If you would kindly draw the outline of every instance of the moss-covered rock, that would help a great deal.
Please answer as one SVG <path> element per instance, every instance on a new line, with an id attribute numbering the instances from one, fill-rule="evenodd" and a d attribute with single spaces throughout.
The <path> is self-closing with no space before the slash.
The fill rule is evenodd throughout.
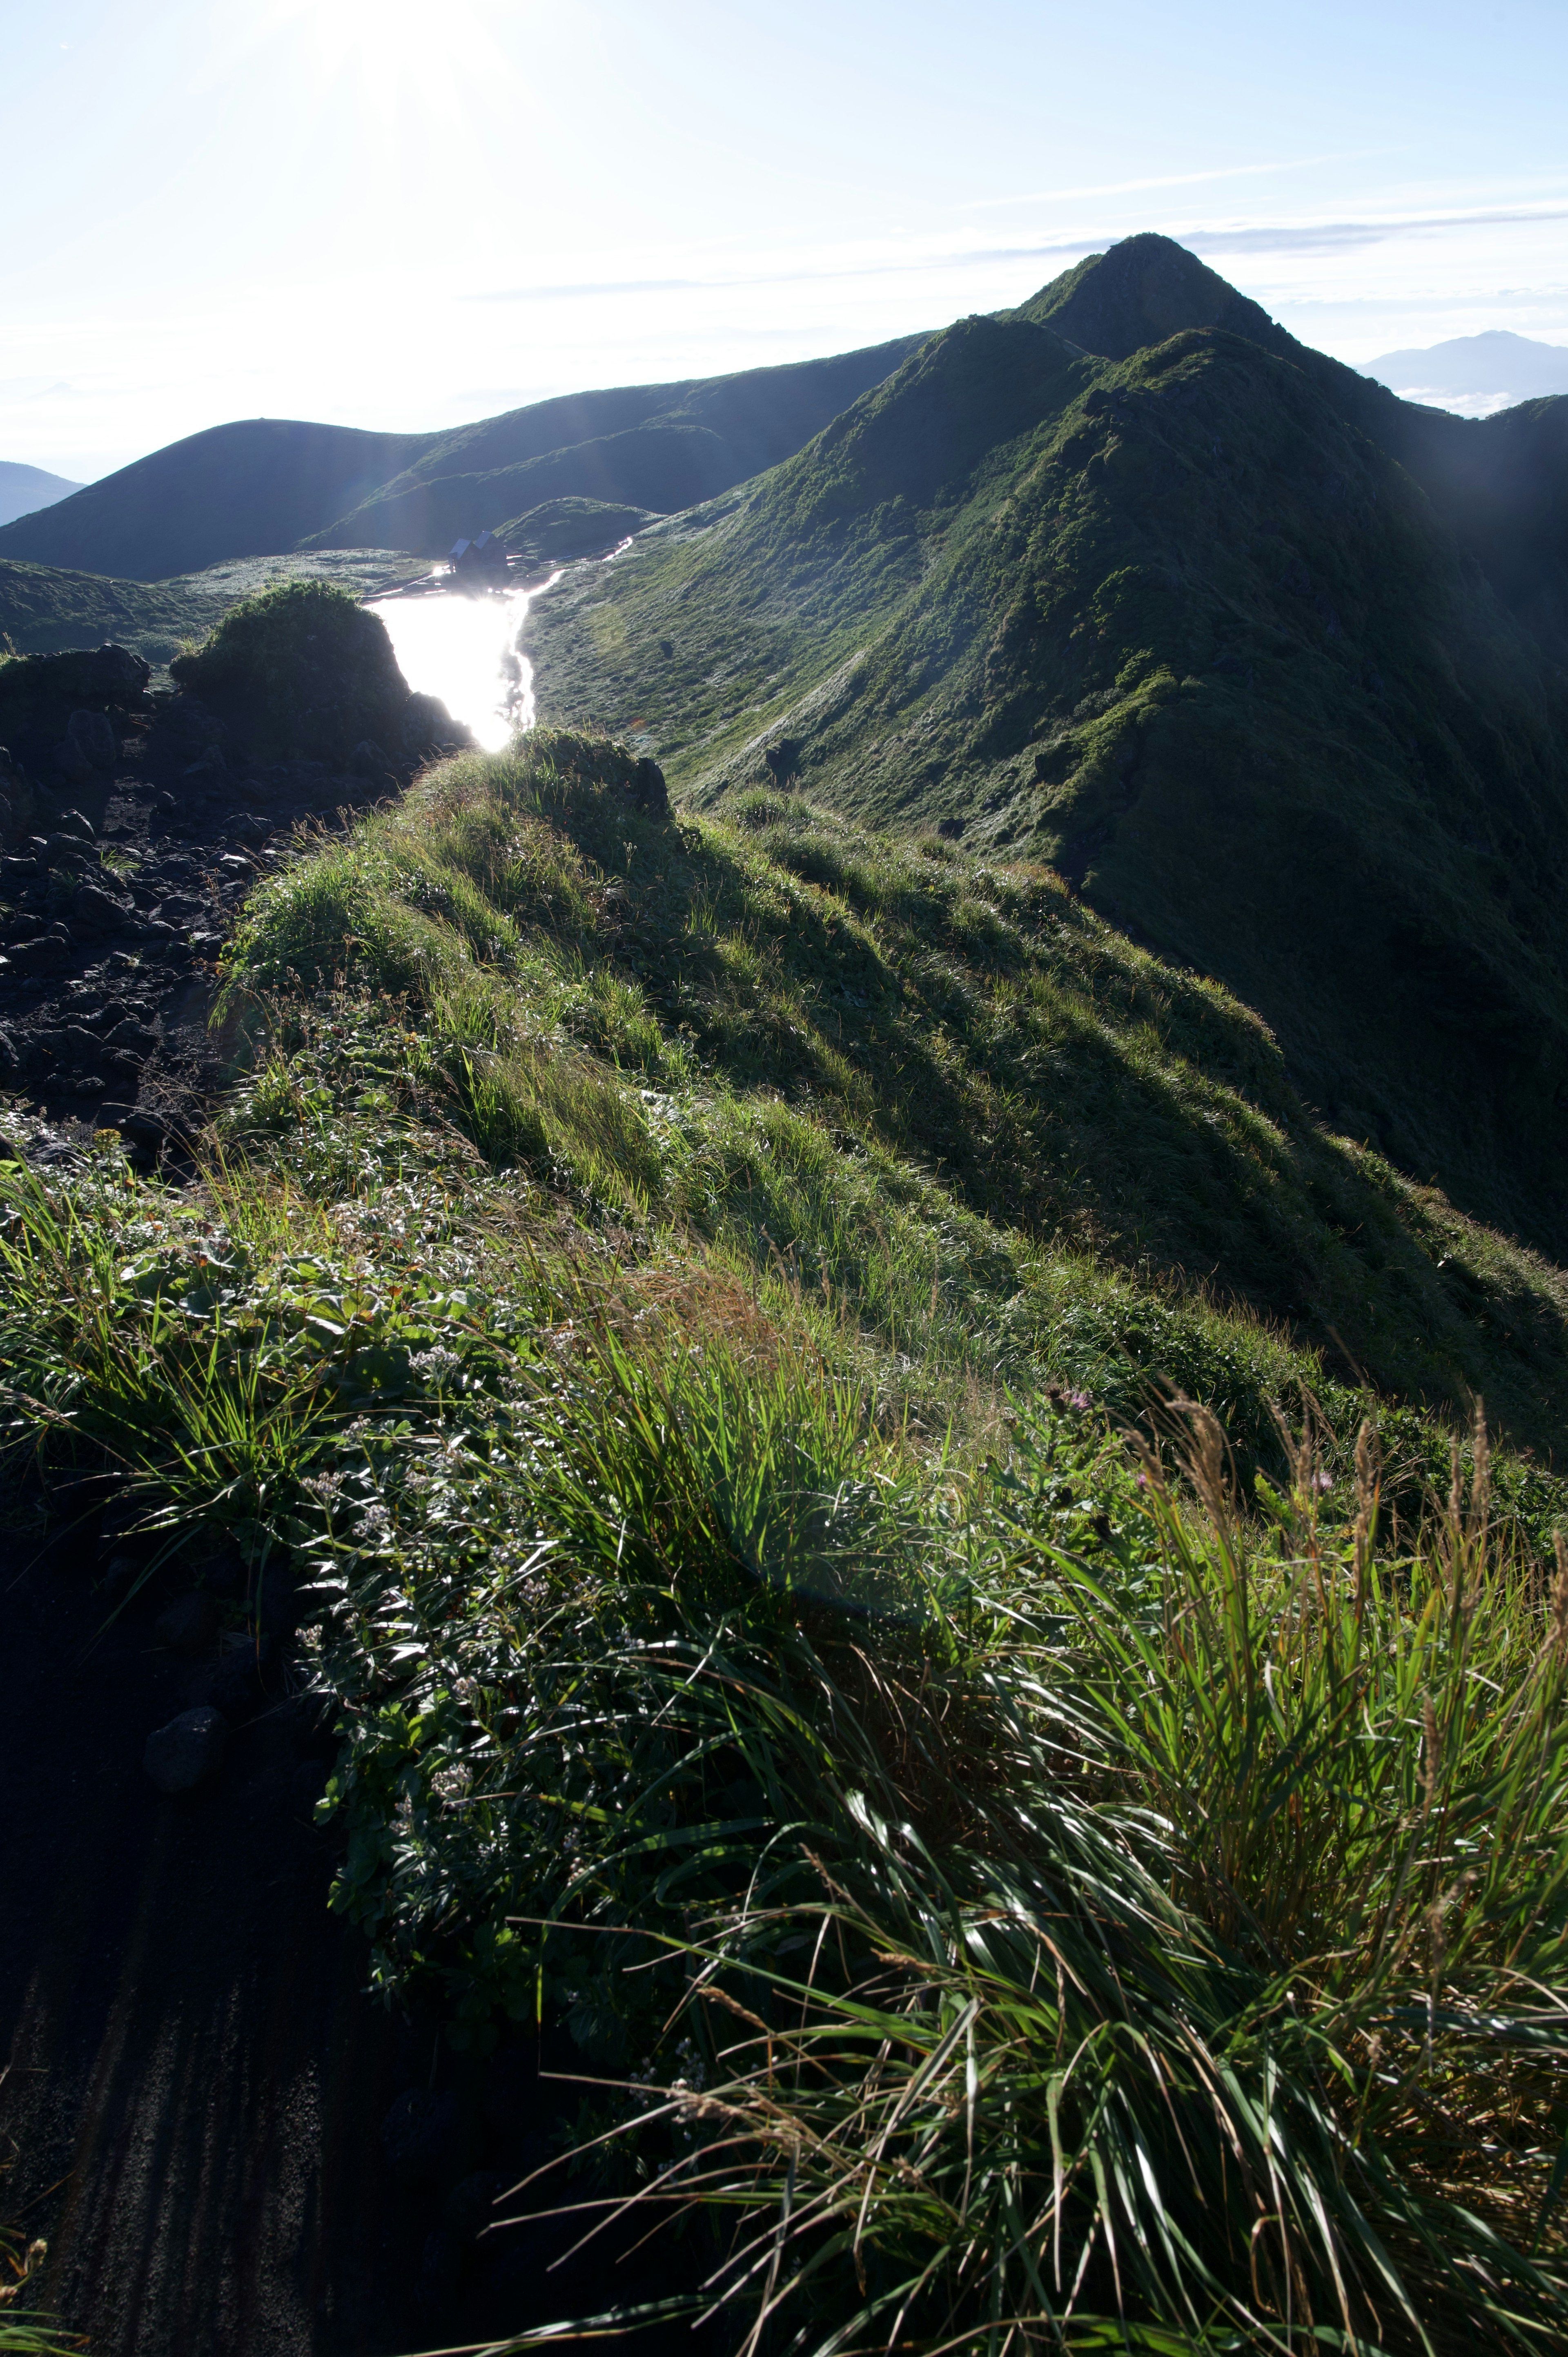
<path id="1" fill-rule="evenodd" d="M 303 755 L 341 763 L 349 760 L 356 746 L 368 739 L 393 753 L 401 752 L 411 697 L 384 625 L 346 592 L 322 580 L 303 578 L 286 581 L 233 607 L 199 650 L 177 656 L 170 666 L 171 677 L 219 716 L 245 749 L 268 757 Z"/>

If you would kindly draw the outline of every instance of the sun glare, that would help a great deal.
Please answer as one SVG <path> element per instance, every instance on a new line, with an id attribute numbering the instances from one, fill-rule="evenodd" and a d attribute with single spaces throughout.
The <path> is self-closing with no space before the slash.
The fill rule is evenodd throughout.
<path id="1" fill-rule="evenodd" d="M 263 45 L 285 44 L 291 51 L 307 102 L 318 111 L 348 104 L 352 127 L 396 130 L 400 135 L 440 138 L 459 132 L 469 116 L 493 112 L 499 94 L 516 80 L 516 69 L 495 36 L 496 9 L 484 0 L 445 0 L 437 23 L 426 0 L 268 0 L 254 28 Z"/>

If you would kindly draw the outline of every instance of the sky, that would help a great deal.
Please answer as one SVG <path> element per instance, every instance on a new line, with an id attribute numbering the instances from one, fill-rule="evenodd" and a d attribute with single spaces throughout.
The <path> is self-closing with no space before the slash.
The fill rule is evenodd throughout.
<path id="1" fill-rule="evenodd" d="M 208 425 L 263 414 L 411 430 L 456 424 L 567 389 L 703 375 L 845 350 L 1018 302 L 1083 254 L 1144 228 L 1176 236 L 1304 339 L 1351 361 L 1496 327 L 1568 345 L 1568 0 L 0 0 L 0 154 L 5 158 L 6 224 L 0 248 L 0 456 L 86 480 Z"/>

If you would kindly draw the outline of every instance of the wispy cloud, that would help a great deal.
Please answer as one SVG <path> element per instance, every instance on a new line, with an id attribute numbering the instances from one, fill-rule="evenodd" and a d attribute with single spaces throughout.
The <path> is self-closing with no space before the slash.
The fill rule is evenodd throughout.
<path id="1" fill-rule="evenodd" d="M 778 285 L 939 274 L 1014 263 L 1058 261 L 1082 256 L 1129 233 L 1122 228 L 1027 242 L 962 247 L 931 244 L 920 253 L 889 253 L 846 261 L 841 249 L 788 268 L 672 277 L 551 282 L 472 293 L 458 299 L 479 304 L 541 303 L 676 293 L 713 293 Z M 1165 227 L 1164 232 L 1197 253 L 1217 255 L 1305 254 L 1366 247 L 1401 237 L 1440 235 L 1467 229 L 1547 224 L 1568 220 L 1568 203 L 1558 202 L 1433 214 L 1409 212 L 1358 221 L 1248 221 Z"/>
<path id="2" fill-rule="evenodd" d="M 1568 203 L 1513 209 L 1484 209 L 1440 215 L 1409 214 L 1361 221 L 1300 223 L 1238 224 L 1169 232 L 1195 251 L 1213 253 L 1299 253 L 1327 252 L 1375 244 L 1393 238 L 1443 233 L 1471 228 L 1546 224 L 1568 220 Z"/>
<path id="3" fill-rule="evenodd" d="M 1025 204 L 1069 201 L 1253 178 L 1364 160 L 1393 150 L 1358 150 L 1117 181 L 1021 193 L 1015 195 L 966 200 L 958 208 L 961 211 L 997 210 Z"/>
<path id="4" fill-rule="evenodd" d="M 512 288 L 478 292 L 461 296 L 460 300 L 477 303 L 506 303 L 521 301 L 572 300 L 618 296 L 714 289 L 728 286 L 777 283 L 767 277 L 749 276 L 726 279 L 708 278 L 676 278 L 543 284 Z M 812 275 L 820 274 L 805 273 L 789 275 Z"/>

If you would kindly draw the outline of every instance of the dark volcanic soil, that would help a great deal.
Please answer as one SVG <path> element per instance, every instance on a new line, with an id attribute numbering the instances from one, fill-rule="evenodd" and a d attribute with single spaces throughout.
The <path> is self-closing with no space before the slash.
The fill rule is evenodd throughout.
<path id="1" fill-rule="evenodd" d="M 0 2019 L 8 2027 L 9 2066 L 0 2089 L 7 2213 L 50 2244 L 40 2298 L 102 2357 L 356 2357 L 480 2340 L 674 2289 L 665 2257 L 617 2266 L 615 2247 L 566 2258 L 582 2228 L 543 2216 L 496 2229 L 492 2203 L 560 2149 L 582 2090 L 539 2075 L 584 2068 L 569 2038 L 521 2039 L 480 2060 L 452 2056 L 427 2021 L 393 2013 L 366 1994 L 367 1943 L 327 1907 L 336 1844 L 312 1819 L 334 1751 L 328 1718 L 290 1686 L 285 1664 L 237 1684 L 231 1649 L 180 1654 L 160 1639 L 159 1618 L 193 1586 L 191 1569 L 159 1575 L 109 1622 L 126 1544 L 68 1502 L 54 1515 L 52 1545 L 13 1531 L 0 1545 L 0 1651 L 7 1679 L 5 1906 L 0 1911 Z M 147 1734 L 216 1695 L 231 1727 L 221 1769 L 195 1793 L 162 1795 L 142 1769 Z M 678 2326 L 639 2335 L 639 2353 L 706 2345 Z M 546 2209 L 584 2190 L 555 2173 L 518 2204 Z M 224 1592 L 221 1558 L 205 1577 Z"/>
<path id="2" fill-rule="evenodd" d="M 31 836 L 0 859 L 0 1092 L 38 1104 L 66 1140 L 115 1125 L 138 1150 L 153 1155 L 196 1126 L 219 1075 L 208 1028 L 215 959 L 236 908 L 262 872 L 288 858 L 295 829 L 395 786 L 398 779 L 333 774 L 318 762 L 230 766 L 220 754 L 175 772 L 176 791 L 160 782 L 157 732 L 144 721 L 129 721 L 117 776 L 54 796 L 47 833 Z"/>
<path id="3" fill-rule="evenodd" d="M 5 2206 L 50 2244 L 43 2298 L 100 2357 L 235 2357 L 417 2347 L 427 2339 L 375 2131 L 408 2072 L 397 2025 L 362 1996 L 364 1943 L 326 1910 L 332 1857 L 310 1818 L 326 1770 L 313 1716 L 285 1703 L 262 1707 L 234 1733 L 216 1782 L 195 1795 L 163 1797 L 141 1769 L 146 1734 L 188 1706 L 207 1674 L 155 1644 L 150 1603 L 102 1631 L 109 1597 L 94 1590 L 95 1547 L 79 1537 L 35 1561 L 13 1543 L 0 1575 L 0 1648 L 7 1676 L 6 1900 L 0 1921 L 0 2017 L 11 2029 L 0 2125 L 12 2155 Z"/>
<path id="4" fill-rule="evenodd" d="M 50 2244 L 38 2296 L 100 2357 L 358 2357 L 497 2339 L 532 2324 L 661 2297 L 675 2286 L 661 2255 L 618 2266 L 613 2246 L 566 2260 L 582 2228 L 538 2216 L 497 2232 L 491 2203 L 559 2150 L 582 2091 L 539 2076 L 585 2067 L 564 2035 L 522 2040 L 478 2062 L 452 2056 L 429 2021 L 392 2013 L 365 1993 L 370 1954 L 362 1934 L 328 1912 L 335 1839 L 312 1818 L 334 1750 L 329 1719 L 302 1696 L 287 1654 L 288 1601 L 249 1599 L 275 1628 L 264 1671 L 248 1650 L 239 1558 L 163 1569 L 110 1619 L 139 1559 L 110 1499 L 13 1498 L 0 1530 L 0 1656 L 6 1682 L 4 1906 L 0 1906 L 1 2213 Z M 117 1125 L 142 1157 L 177 1157 L 220 1076 L 207 1028 L 218 952 L 236 905 L 263 866 L 289 856 L 295 827 L 397 782 L 333 775 L 312 764 L 183 772 L 171 793 L 133 735 L 119 774 L 81 811 L 0 865 L 0 1098 L 10 1097 L 9 1138 L 38 1163 L 70 1162 L 97 1126 Z M 220 1708 L 229 1730 L 221 1768 L 199 1791 L 166 1797 L 142 1765 L 147 1735 L 199 1703 Z M 176 1651 L 159 1617 L 199 1593 L 197 1638 Z M 639 2335 L 639 2357 L 707 2345 L 678 2325 Z M 581 2194 L 556 2176 L 510 2212 Z"/>

